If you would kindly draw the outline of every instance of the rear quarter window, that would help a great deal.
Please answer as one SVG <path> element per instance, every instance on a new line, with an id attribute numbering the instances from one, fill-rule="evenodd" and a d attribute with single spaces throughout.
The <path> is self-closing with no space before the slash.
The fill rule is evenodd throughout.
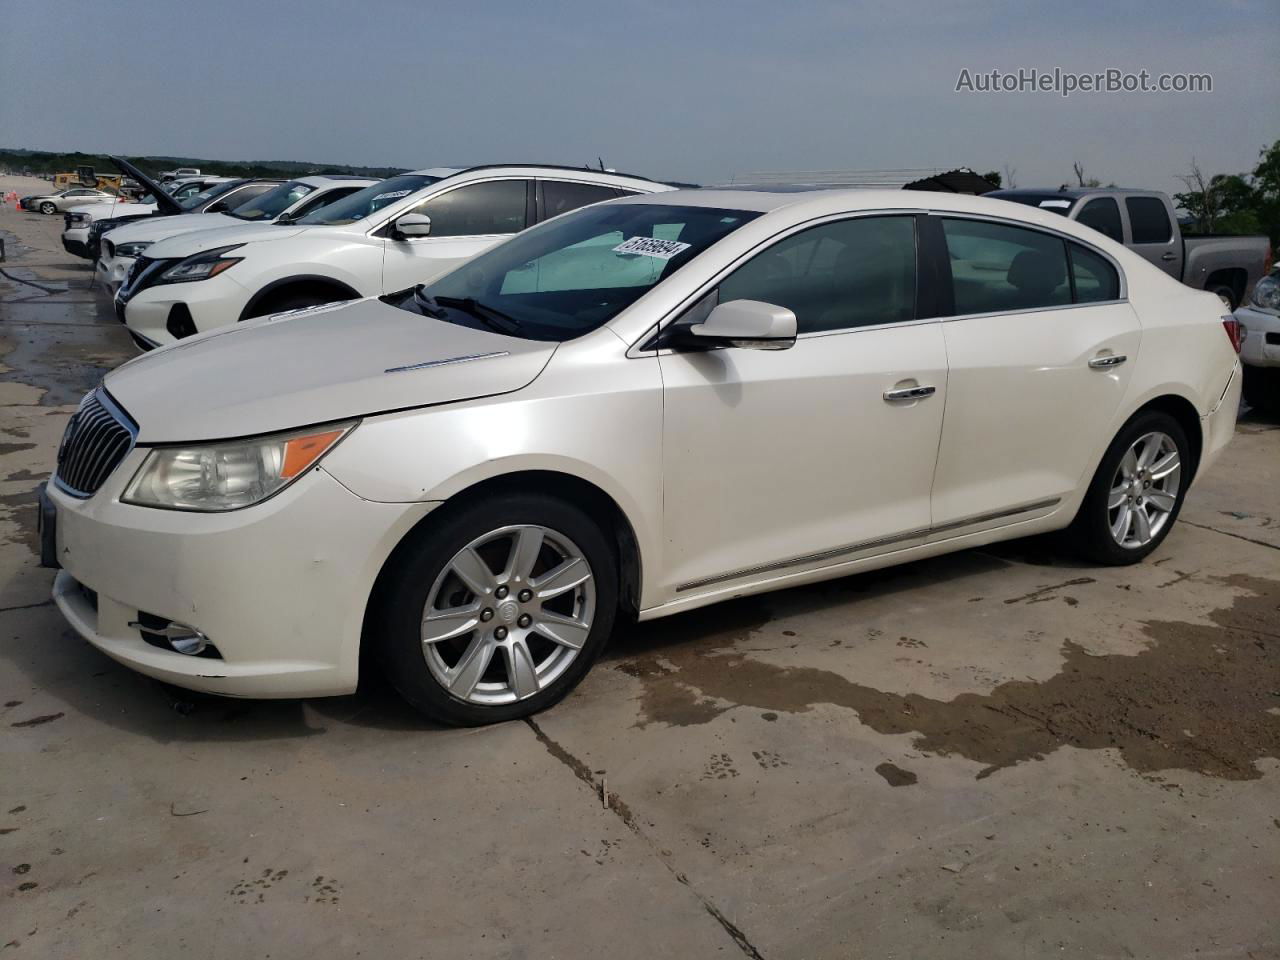
<path id="1" fill-rule="evenodd" d="M 1119 274 L 1107 259 L 1077 243 L 1071 242 L 1068 247 L 1076 303 L 1103 302 L 1117 300 L 1120 295 Z"/>

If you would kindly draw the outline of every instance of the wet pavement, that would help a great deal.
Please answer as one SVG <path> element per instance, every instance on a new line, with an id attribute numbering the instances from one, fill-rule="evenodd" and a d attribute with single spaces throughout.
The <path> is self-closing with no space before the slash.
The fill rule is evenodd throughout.
<path id="1" fill-rule="evenodd" d="M 134 350 L 84 265 L 60 253 L 54 219 L 0 210 L 8 258 L 0 267 L 0 911 L 0 956 L 373 957 L 734 957 L 768 958 L 1280 957 L 1280 424 L 1245 416 L 1225 457 L 1197 484 L 1171 537 L 1147 563 L 1124 569 L 1084 567 L 1048 540 L 1021 541 L 731 603 L 623 630 L 576 695 L 535 720 L 479 730 L 440 730 L 420 720 L 375 680 L 353 698 L 273 702 L 230 701 L 173 691 L 124 670 L 76 639 L 48 602 L 50 574 L 35 565 L 34 486 L 47 476 L 64 422 L 81 395 Z"/>

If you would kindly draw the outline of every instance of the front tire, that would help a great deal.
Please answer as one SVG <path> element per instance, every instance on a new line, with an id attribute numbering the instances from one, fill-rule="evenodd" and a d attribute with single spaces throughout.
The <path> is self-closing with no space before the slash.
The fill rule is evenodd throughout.
<path id="1" fill-rule="evenodd" d="M 57 213 L 57 208 L 55 204 L 51 202 L 45 202 L 40 205 L 40 212 L 45 215 L 51 215 Z"/>
<path id="2" fill-rule="evenodd" d="M 1125 565 L 1140 562 L 1162 543 L 1180 512 L 1191 477 L 1190 445 L 1179 422 L 1167 413 L 1152 410 L 1135 416 L 1120 430 L 1103 457 L 1067 536 L 1074 546 L 1085 558 L 1102 565 Z"/>
<path id="3" fill-rule="evenodd" d="M 608 536 L 590 516 L 558 499 L 539 494 L 506 494 L 474 503 L 427 527 L 394 556 L 390 580 L 375 614 L 376 641 L 390 682 L 411 705 L 434 719 L 451 725 L 470 726 L 506 721 L 533 714 L 558 702 L 578 684 L 601 652 L 613 627 L 618 601 L 617 561 Z"/>

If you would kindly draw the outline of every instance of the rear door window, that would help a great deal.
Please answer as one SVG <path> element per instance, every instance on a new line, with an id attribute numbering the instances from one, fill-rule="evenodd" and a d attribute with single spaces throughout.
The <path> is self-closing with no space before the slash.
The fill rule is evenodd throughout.
<path id="1" fill-rule="evenodd" d="M 1090 227 L 1118 242 L 1123 242 L 1123 232 L 1119 208 L 1114 198 L 1104 197 L 1090 200 L 1084 205 L 1076 218 L 1077 222 Z"/>
<path id="2" fill-rule="evenodd" d="M 542 204 L 541 219 L 545 220 L 584 206 L 616 198 L 617 194 L 613 188 L 596 184 L 543 180 L 541 184 L 542 194 Z"/>
<path id="3" fill-rule="evenodd" d="M 1138 196 L 1125 198 L 1126 208 L 1129 218 L 1133 244 L 1149 244 L 1168 243 L 1172 238 L 1172 227 L 1164 201 L 1159 198 Z"/>
<path id="4" fill-rule="evenodd" d="M 1072 299 L 1064 240 L 1049 234 L 1005 224 L 978 220 L 944 218 L 942 222 L 951 266 L 955 314 L 963 315 L 1027 310 L 1071 304 Z"/>

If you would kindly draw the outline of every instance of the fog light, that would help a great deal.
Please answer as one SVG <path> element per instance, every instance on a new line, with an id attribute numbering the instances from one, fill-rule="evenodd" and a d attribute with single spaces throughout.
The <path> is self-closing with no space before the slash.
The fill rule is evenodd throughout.
<path id="1" fill-rule="evenodd" d="M 199 656 L 209 651 L 216 654 L 216 650 L 206 636 L 194 627 L 150 615 L 142 614 L 143 619 L 129 622 L 130 627 L 139 631 L 147 642 L 157 646 L 166 646 L 178 653 L 191 656 Z"/>

